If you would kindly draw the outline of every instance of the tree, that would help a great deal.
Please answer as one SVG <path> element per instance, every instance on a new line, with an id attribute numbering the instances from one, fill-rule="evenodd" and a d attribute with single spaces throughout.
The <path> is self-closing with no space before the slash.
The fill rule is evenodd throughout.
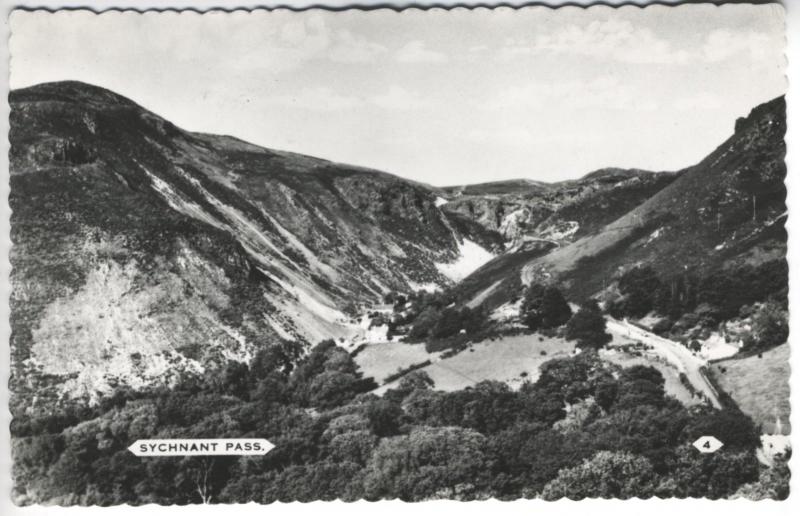
<path id="1" fill-rule="evenodd" d="M 595 388 L 594 397 L 597 404 L 604 410 L 609 410 L 616 400 L 618 395 L 619 385 L 617 381 L 611 380 L 600 382 Z"/>
<path id="2" fill-rule="evenodd" d="M 215 458 L 203 457 L 198 459 L 191 458 L 185 459 L 180 463 L 186 464 L 187 473 L 186 474 L 191 480 L 203 504 L 210 504 L 214 495 L 213 484 L 210 480 L 213 471 Z"/>
<path id="3" fill-rule="evenodd" d="M 365 410 L 365 414 L 369 422 L 371 431 L 376 435 L 380 437 L 384 437 L 398 434 L 403 419 L 404 413 L 399 404 L 385 399 L 377 399 L 367 404 Z"/>
<path id="4" fill-rule="evenodd" d="M 577 341 L 577 347 L 584 349 L 599 349 L 612 340 L 611 335 L 606 332 L 606 322 L 596 302 L 591 300 L 583 304 L 580 310 L 572 316 L 567 324 L 565 337 L 569 340 L 573 340 Z"/>
<path id="5" fill-rule="evenodd" d="M 520 395 L 503 382 L 485 380 L 466 390 L 459 392 L 446 393 L 442 400 L 442 411 L 446 424 L 455 424 L 462 427 L 472 428 L 486 435 L 498 432 L 513 423 L 520 413 L 522 406 Z"/>
<path id="6" fill-rule="evenodd" d="M 744 341 L 745 347 L 749 350 L 765 350 L 776 346 L 782 344 L 787 341 L 789 335 L 788 316 L 781 306 L 774 302 L 767 302 L 762 305 L 753 317 L 752 328 L 751 334 L 747 336 Z"/>
<path id="7" fill-rule="evenodd" d="M 619 395 L 615 405 L 618 409 L 631 408 L 642 405 L 663 406 L 665 402 L 665 381 L 661 372 L 651 366 L 636 365 L 623 370 L 620 376 Z"/>
<path id="8" fill-rule="evenodd" d="M 243 500 L 251 500 L 265 504 L 272 503 L 276 501 L 287 502 L 299 501 L 304 502 L 341 499 L 351 501 L 362 497 L 359 487 L 362 469 L 358 463 L 349 462 L 312 462 L 300 465 L 293 465 L 279 471 L 271 471 L 261 475 L 253 475 L 237 478 L 230 483 L 220 497 L 224 503 L 239 503 Z"/>
<path id="9" fill-rule="evenodd" d="M 741 449 L 750 451 L 754 450 L 760 446 L 759 431 L 750 417 L 737 409 L 726 408 L 721 410 L 715 410 L 709 409 L 702 413 L 695 416 L 691 422 L 684 430 L 684 436 L 685 442 L 690 443 L 696 439 L 708 435 L 713 436 L 723 442 L 726 450 L 737 450 Z"/>
<path id="10" fill-rule="evenodd" d="M 474 311 L 467 307 L 460 308 L 462 309 L 450 308 L 446 308 L 439 313 L 438 317 L 428 335 L 435 339 L 442 339 L 454 336 L 462 331 L 470 335 L 479 329 L 484 318 L 479 310 Z"/>
<path id="11" fill-rule="evenodd" d="M 762 469 L 757 481 L 743 485 L 735 494 L 734 497 L 741 496 L 751 500 L 761 500 L 765 499 L 784 500 L 788 497 L 790 489 L 790 484 L 791 472 L 788 466 L 787 459 L 783 457 L 777 457 L 772 467 Z"/>
<path id="12" fill-rule="evenodd" d="M 400 403 L 416 390 L 429 390 L 433 388 L 434 382 L 426 372 L 422 370 L 415 370 L 401 377 L 398 387 L 388 390 L 384 395 L 384 399 Z"/>
<path id="13" fill-rule="evenodd" d="M 421 425 L 433 426 L 441 424 L 441 414 L 439 409 L 441 401 L 445 394 L 444 392 L 425 389 L 426 390 L 418 389 L 408 395 L 404 402 L 404 411 L 416 424 Z"/>
<path id="14" fill-rule="evenodd" d="M 647 498 L 654 495 L 657 477 L 651 463 L 643 457 L 626 452 L 600 451 L 591 459 L 578 466 L 560 471 L 557 477 L 546 485 L 542 493 L 543 499 L 554 500 L 564 497 L 572 499 L 581 499 L 587 497 L 618 498 L 626 499 L 633 497 Z"/>
<path id="15" fill-rule="evenodd" d="M 354 462 L 363 466 L 368 460 L 378 441 L 378 437 L 368 431 L 357 431 L 347 432 L 334 436 L 328 445 L 329 452 L 332 459 L 337 462 Z"/>
<path id="16" fill-rule="evenodd" d="M 559 289 L 553 286 L 544 286 L 540 284 L 532 284 L 526 291 L 521 308 L 521 316 L 523 321 L 531 330 L 548 329 L 557 327 L 566 323 L 572 314 L 571 309 Z"/>
<path id="17" fill-rule="evenodd" d="M 639 380 L 645 380 L 661 387 L 665 386 L 665 380 L 662 374 L 659 370 L 652 366 L 637 365 L 636 365 L 623 369 L 620 375 L 620 380 L 624 382 L 633 382 Z"/>
<path id="18" fill-rule="evenodd" d="M 433 497 L 441 490 L 468 486 L 476 491 L 489 483 L 491 476 L 491 464 L 486 454 L 487 440 L 483 435 L 473 430 L 454 427 L 417 427 L 408 434 L 381 440 L 367 465 L 364 483 L 366 498 L 372 500 L 394 496 L 407 501 L 416 501 Z"/>
<path id="19" fill-rule="evenodd" d="M 364 379 L 355 362 L 348 352 L 337 346 L 333 340 L 327 340 L 320 343 L 312 349 L 308 356 L 304 358 L 292 372 L 289 382 L 295 401 L 304 406 L 313 406 L 319 408 L 330 408 L 342 405 L 360 393 L 369 391 L 377 387 L 373 379 L 369 378 Z"/>
<path id="20" fill-rule="evenodd" d="M 254 382 L 269 375 L 274 372 L 280 372 L 285 374 L 289 374 L 300 359 L 305 351 L 305 347 L 298 342 L 282 340 L 279 344 L 274 344 L 258 350 L 249 365 L 250 369 L 250 374 Z"/>
<path id="21" fill-rule="evenodd" d="M 736 492 L 741 486 L 758 480 L 759 464 L 754 451 L 739 451 L 727 449 L 727 445 L 713 454 L 700 454 L 692 445 L 688 444 L 678 448 L 674 454 L 674 458 L 668 465 L 669 473 L 657 488 L 659 497 L 705 497 L 716 499 L 729 496 Z"/>
<path id="22" fill-rule="evenodd" d="M 590 377 L 592 372 L 596 367 L 598 361 L 595 354 L 582 354 L 578 356 L 554 359 L 544 363 L 540 368 L 540 375 L 536 383 L 531 386 L 523 385 L 522 392 L 524 393 L 530 389 L 550 397 L 560 403 L 574 403 L 592 394 L 595 387 Z"/>
<path id="23" fill-rule="evenodd" d="M 328 409 L 343 405 L 358 394 L 377 387 L 373 380 L 371 385 L 361 379 L 358 375 L 350 373 L 343 373 L 335 371 L 325 371 L 314 378 L 309 387 L 309 396 L 308 401 L 311 406 L 319 408 Z"/>
<path id="24" fill-rule="evenodd" d="M 502 489 L 501 494 L 508 494 L 507 498 L 523 496 L 528 497 L 538 496 L 545 484 L 554 478 L 561 469 L 573 467 L 592 454 L 584 448 L 585 441 L 579 437 L 575 438 L 573 434 L 566 435 L 542 423 L 525 423 L 521 422 L 491 437 L 489 448 L 497 459 L 495 479 L 504 475 L 500 484 L 495 488 Z"/>
<path id="25" fill-rule="evenodd" d="M 656 299 L 656 294 L 661 287 L 661 283 L 654 271 L 650 266 L 636 266 L 623 274 L 619 281 L 619 286 L 620 292 L 626 296 L 622 309 L 625 314 L 634 317 L 642 317 L 652 310 Z"/>
<path id="26" fill-rule="evenodd" d="M 413 320 L 406 337 L 407 342 L 416 342 L 421 341 L 427 338 L 434 325 L 438 319 L 439 311 L 436 307 L 431 306 L 427 306 L 415 317 L 410 318 L 409 320 Z"/>
<path id="27" fill-rule="evenodd" d="M 572 311 L 562 294 L 557 288 L 552 286 L 546 288 L 542 302 L 542 319 L 541 324 L 543 329 L 552 328 L 560 326 L 566 323 L 572 315 Z"/>
<path id="28" fill-rule="evenodd" d="M 649 404 L 635 405 L 628 407 L 613 406 L 611 412 L 590 422 L 583 429 L 591 438 L 591 450 L 625 451 L 643 456 L 649 460 L 657 471 L 663 471 L 665 463 L 676 446 L 683 442 L 681 436 L 689 418 L 687 411 L 679 402 L 657 406 Z"/>
<path id="29" fill-rule="evenodd" d="M 248 365 L 237 361 L 229 360 L 224 366 L 209 374 L 206 378 L 210 388 L 214 392 L 235 396 L 241 399 L 248 399 L 248 388 L 249 370 Z"/>

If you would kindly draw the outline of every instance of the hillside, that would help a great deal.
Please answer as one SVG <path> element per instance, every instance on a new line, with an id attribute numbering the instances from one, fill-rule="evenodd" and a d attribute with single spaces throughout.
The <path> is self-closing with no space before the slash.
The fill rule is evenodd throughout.
<path id="1" fill-rule="evenodd" d="M 762 428 L 764 433 L 789 435 L 791 431 L 790 376 L 790 346 L 787 342 L 766 352 L 762 356 L 754 355 L 742 358 L 733 358 L 715 363 L 710 370 L 719 384 L 733 399 L 742 410 L 753 418 Z"/>
<path id="2" fill-rule="evenodd" d="M 745 264 L 754 265 L 784 258 L 786 253 L 784 164 L 786 119 L 784 98 L 777 98 L 753 109 L 749 114 L 736 122 L 734 134 L 698 164 L 665 177 L 667 184 L 650 195 L 628 196 L 629 204 L 623 213 L 571 241 L 560 239 L 552 252 L 532 256 L 521 266 L 519 284 L 528 284 L 533 281 L 558 281 L 570 297 L 576 300 L 595 294 L 613 284 L 622 272 L 636 265 L 649 265 L 662 276 L 691 272 L 701 274 Z M 464 281 L 473 286 L 462 301 L 468 302 L 475 293 L 492 286 L 497 279 L 487 272 L 496 266 L 491 261 Z M 614 210 L 586 209 L 583 216 L 598 220 L 622 207 L 622 203 L 615 202 L 613 189 L 595 197 L 600 202 L 613 206 Z M 520 294 L 505 288 L 504 294 L 496 296 L 489 307 L 495 307 Z M 602 180 L 606 173 L 588 175 L 589 180 Z M 642 176 L 638 174 L 617 184 L 626 185 Z M 506 254 L 495 261 L 518 261 Z"/>
<path id="3" fill-rule="evenodd" d="M 508 180 L 456 186 L 445 187 L 441 188 L 442 192 L 449 198 L 457 198 L 463 196 L 513 195 L 523 195 L 542 194 L 552 190 L 552 185 L 544 182 L 526 179 L 520 179 L 516 180 Z"/>
<path id="4" fill-rule="evenodd" d="M 523 285 L 535 281 L 558 281 L 574 301 L 611 286 L 622 271 L 636 264 L 650 264 L 660 274 L 713 270 L 780 259 L 785 255 L 783 164 L 785 120 L 783 98 L 761 105 L 736 123 L 734 134 L 698 165 L 673 174 L 605 168 L 575 180 L 552 184 L 523 180 L 439 189 L 380 172 L 253 145 L 231 137 L 187 132 L 113 92 L 78 82 L 38 85 L 11 93 L 12 323 L 13 384 L 17 402 L 29 408 L 66 395 L 94 399 L 122 384 L 134 387 L 175 381 L 182 371 L 202 373 L 233 360 L 246 362 L 260 348 L 279 341 L 316 342 L 328 338 L 350 341 L 365 337 L 369 327 L 357 318 L 389 292 L 448 286 L 463 305 L 493 309 L 518 298 Z"/>
<path id="5" fill-rule="evenodd" d="M 569 242 L 595 231 L 629 211 L 671 183 L 675 178 L 675 174 L 610 168 L 593 172 L 577 180 L 569 180 L 550 184 L 524 180 L 489 183 L 444 189 L 448 203 L 443 206 L 445 210 L 468 217 L 488 229 L 500 232 L 509 242 L 508 246 L 513 250 L 527 246 L 531 242 L 544 239 L 561 243 Z"/>
<path id="6" fill-rule="evenodd" d="M 11 311 L 14 392 L 19 403 L 38 393 L 37 402 L 64 394 L 93 398 L 119 384 L 139 386 L 156 381 L 171 381 L 176 371 L 204 371 L 230 359 L 246 361 L 258 347 L 282 339 L 313 343 L 325 338 L 351 338 L 363 331 L 352 319 L 360 304 L 371 305 L 392 289 L 407 290 L 419 283 L 449 284 L 448 271 L 455 268 L 466 274 L 477 249 L 490 258 L 489 249 L 498 249 L 499 237 L 468 220 L 438 209 L 434 189 L 384 173 L 255 146 L 231 137 L 189 133 L 115 93 L 82 83 L 62 82 L 35 86 L 10 93 L 12 286 Z"/>
<path id="7" fill-rule="evenodd" d="M 565 318 L 545 328 L 543 316 L 517 318 L 524 283 L 553 282 L 573 301 L 615 285 L 621 272 L 646 263 L 660 274 L 712 271 L 745 263 L 774 262 L 785 257 L 782 100 L 762 106 L 736 124 L 735 134 L 699 165 L 675 174 L 605 169 L 575 181 L 546 186 L 525 181 L 476 186 L 468 196 L 404 180 L 384 173 L 255 146 L 231 137 L 186 132 L 113 92 L 78 83 L 44 84 L 11 93 L 11 303 L 13 500 L 19 505 L 240 503 L 328 499 L 401 500 L 639 496 L 722 498 L 766 486 L 785 499 L 789 475 L 783 458 L 770 456 L 771 471 L 758 462 L 781 448 L 762 448 L 758 424 L 786 418 L 786 344 L 749 357 L 728 359 L 708 368 L 731 397 L 723 404 L 688 342 L 686 347 L 584 305 L 595 334 L 610 333 L 599 351 L 575 335 L 569 307 L 556 288 L 540 289 L 539 311 L 558 309 Z M 266 438 L 276 447 L 264 456 L 140 459 L 128 448 L 139 439 L 202 438 Z M 772 299 L 762 307 L 734 305 L 735 323 L 758 346 L 785 340 L 784 308 Z M 469 211 L 470 203 L 521 202 L 514 231 L 503 241 L 492 225 Z M 732 280 L 740 288 L 773 294 L 786 284 L 778 267 L 766 278 L 754 271 Z M 603 472 L 622 471 L 625 482 L 631 470 L 639 488 L 621 493 Z M 699 455 L 691 443 L 711 434 L 725 444 L 717 453 Z M 573 479 L 587 471 L 603 473 L 582 484 Z M 789 441 L 781 436 L 767 436 L 766 445 Z M 731 289 L 717 288 L 725 302 Z"/>

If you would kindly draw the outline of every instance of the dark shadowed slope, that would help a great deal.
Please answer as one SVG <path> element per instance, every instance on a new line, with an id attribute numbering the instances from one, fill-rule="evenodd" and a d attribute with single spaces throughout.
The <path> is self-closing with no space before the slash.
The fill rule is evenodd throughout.
<path id="1" fill-rule="evenodd" d="M 642 263 L 650 265 L 662 274 L 674 274 L 689 270 L 704 272 L 745 263 L 757 263 L 786 256 L 786 236 L 784 228 L 786 211 L 785 168 L 785 102 L 782 97 L 756 107 L 747 117 L 737 121 L 734 134 L 699 164 L 686 170 L 669 186 L 597 233 L 583 238 L 530 265 L 526 272 L 532 276 L 544 269 L 572 280 L 569 287 L 574 293 L 585 295 L 602 288 L 603 282 L 614 278 L 620 268 Z"/>

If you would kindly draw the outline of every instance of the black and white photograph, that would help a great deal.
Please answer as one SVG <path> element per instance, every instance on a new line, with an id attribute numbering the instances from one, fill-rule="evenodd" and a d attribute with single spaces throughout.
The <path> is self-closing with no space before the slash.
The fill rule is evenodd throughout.
<path id="1" fill-rule="evenodd" d="M 786 500 L 790 490 L 791 427 L 786 159 L 787 102 L 786 7 L 776 2 L 684 5 L 442 8 L 157 10 L 15 9 L 9 14 L 9 234 L 10 376 L 11 501 L 18 506 L 120 506 L 342 501 L 665 499 Z"/>

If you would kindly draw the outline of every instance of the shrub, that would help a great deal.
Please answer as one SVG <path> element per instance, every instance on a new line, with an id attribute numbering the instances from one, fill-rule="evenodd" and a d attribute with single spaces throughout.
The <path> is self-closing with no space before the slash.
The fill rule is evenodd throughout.
<path id="1" fill-rule="evenodd" d="M 601 348 L 612 340 L 611 334 L 606 332 L 606 322 L 596 302 L 593 301 L 585 303 L 577 313 L 567 322 L 565 337 L 569 340 L 573 340 L 577 341 L 577 347 L 584 349 L 597 349 Z"/>
<path id="2" fill-rule="evenodd" d="M 788 319 L 786 312 L 776 303 L 772 302 L 768 302 L 761 306 L 753 317 L 752 332 L 744 340 L 745 349 L 752 350 L 763 350 L 768 349 L 786 342 L 789 334 Z"/>

